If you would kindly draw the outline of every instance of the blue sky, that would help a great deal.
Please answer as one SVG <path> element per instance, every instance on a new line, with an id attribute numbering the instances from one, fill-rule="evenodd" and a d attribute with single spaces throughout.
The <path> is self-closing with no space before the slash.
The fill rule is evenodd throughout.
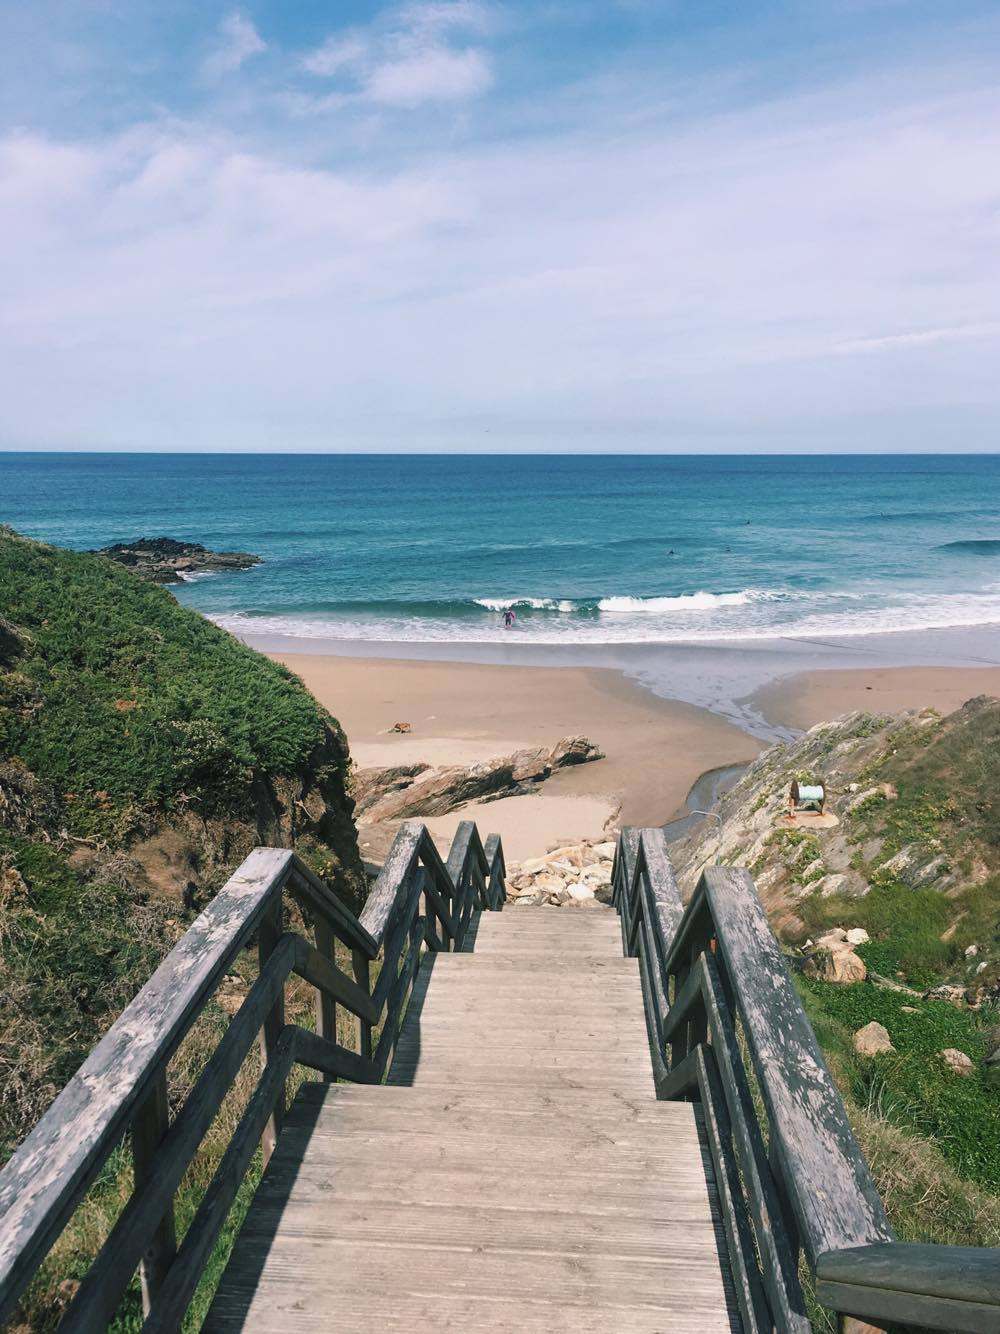
<path id="1" fill-rule="evenodd" d="M 1000 442 L 1000 19 L 997 4 L 908 0 L 620 0 L 492 4 L 487 0 L 426 0 L 383 6 L 342 3 L 147 3 L 134 0 L 0 0 L 0 448 L 360 450 L 995 450 Z"/>

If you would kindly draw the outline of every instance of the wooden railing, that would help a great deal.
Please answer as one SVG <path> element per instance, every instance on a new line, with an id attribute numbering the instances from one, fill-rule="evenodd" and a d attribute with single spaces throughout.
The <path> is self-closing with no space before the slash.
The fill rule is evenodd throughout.
<path id="1" fill-rule="evenodd" d="M 458 949 L 477 909 L 501 910 L 505 898 L 503 850 L 496 836 L 483 847 L 473 823 L 461 823 L 445 865 L 421 822 L 403 824 L 358 919 L 291 850 L 259 848 L 251 854 L 178 943 L 51 1105 L 0 1175 L 0 1322 L 6 1319 L 115 1148 L 130 1134 L 134 1167 L 134 1190 L 82 1282 L 59 1328 L 65 1331 L 104 1331 L 139 1269 L 146 1331 L 175 1331 L 182 1320 L 260 1142 L 267 1159 L 281 1130 L 287 1079 L 295 1062 L 321 1072 L 328 1078 L 378 1084 L 389 1066 L 409 993 L 425 951 Z M 238 955 L 256 937 L 260 971 L 179 1111 L 168 1117 L 167 1065 Z M 174 1195 L 257 1037 L 261 1048 L 261 1075 L 179 1246 L 174 1227 Z M 312 984 L 316 993 L 316 1031 L 285 1022 L 284 987 L 292 973 Z M 336 1005 L 357 1017 L 357 1051 L 337 1042 Z M 314 940 L 285 929 L 286 894 L 297 903 Z M 337 962 L 336 941 L 350 952 L 350 973 Z"/>
<path id="2" fill-rule="evenodd" d="M 722 866 L 706 868 L 686 909 L 681 902 L 661 829 L 622 831 L 613 868 L 613 901 L 620 914 L 625 952 L 639 958 L 658 1097 L 698 1099 L 712 1157 L 734 1280 L 746 1332 L 778 1330 L 806 1334 L 810 1327 L 798 1276 L 799 1256 L 805 1256 L 819 1303 L 840 1314 L 897 1326 L 987 1334 L 1000 1332 L 1000 1252 L 975 1248 L 905 1244 L 895 1240 L 880 1199 L 748 871 Z"/>

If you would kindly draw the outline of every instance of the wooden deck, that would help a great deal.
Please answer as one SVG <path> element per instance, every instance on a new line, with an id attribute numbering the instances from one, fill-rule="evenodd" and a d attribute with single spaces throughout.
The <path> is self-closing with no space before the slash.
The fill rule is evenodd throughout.
<path id="1" fill-rule="evenodd" d="M 387 1086 L 307 1084 L 295 1100 L 204 1327 L 210 1331 L 403 1330 L 577 1331 L 581 1334 L 729 1334 L 739 1328 L 724 1279 L 710 1181 L 693 1104 L 655 1099 L 637 963 L 622 956 L 619 921 L 612 912 L 522 908 L 481 915 L 466 952 L 434 955 L 420 972 Z"/>

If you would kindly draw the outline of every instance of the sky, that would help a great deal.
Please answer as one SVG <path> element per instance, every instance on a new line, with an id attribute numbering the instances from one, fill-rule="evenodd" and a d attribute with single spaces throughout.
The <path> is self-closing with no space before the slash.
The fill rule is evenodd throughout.
<path id="1" fill-rule="evenodd" d="M 201 0 L 0 0 L 0 449 L 759 452 L 993 451 L 1000 447 L 1000 7 L 992 0 L 426 0 L 378 6 L 339 0 L 260 0 L 237 7 Z"/>

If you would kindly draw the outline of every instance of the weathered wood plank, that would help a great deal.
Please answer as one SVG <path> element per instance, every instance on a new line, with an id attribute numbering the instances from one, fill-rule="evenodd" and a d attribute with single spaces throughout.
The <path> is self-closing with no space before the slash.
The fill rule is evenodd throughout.
<path id="1" fill-rule="evenodd" d="M 320 917 L 330 925 L 341 940 L 350 947 L 362 950 L 370 958 L 375 958 L 379 947 L 346 905 L 340 902 L 327 885 L 300 859 L 296 856 L 289 886 L 295 897 L 310 915 Z"/>
<path id="2" fill-rule="evenodd" d="M 169 1129 L 169 1105 L 166 1073 L 164 1069 L 137 1110 L 131 1131 L 134 1172 L 134 1192 L 141 1193 L 154 1175 L 157 1157 Z M 176 1252 L 176 1233 L 172 1198 L 156 1211 L 150 1237 L 143 1250 L 140 1267 L 143 1310 L 147 1314 Z"/>
<path id="3" fill-rule="evenodd" d="M 288 1026 L 295 1038 L 294 1059 L 299 1063 L 336 1078 L 344 1078 L 359 1083 L 377 1083 L 378 1075 L 372 1062 L 342 1046 L 298 1026 Z"/>
<path id="4" fill-rule="evenodd" d="M 997 1309 L 996 1318 L 1000 1328 L 1000 1250 L 968 1247 L 902 1243 L 884 1243 L 829 1252 L 819 1256 L 816 1268 L 818 1278 L 825 1281 L 877 1288 L 916 1295 L 932 1295 L 941 1299 L 994 1305 Z"/>
<path id="5" fill-rule="evenodd" d="M 350 978 L 327 956 L 309 946 L 307 942 L 297 936 L 294 971 L 315 987 L 343 1005 L 354 1014 L 372 1024 L 378 1021 L 380 1014 L 371 997 L 358 983 Z M 328 1022 L 324 1030 L 317 1024 L 317 1030 L 323 1036 L 335 1039 L 335 1029 Z"/>
<path id="6" fill-rule="evenodd" d="M 170 1204 L 188 1166 L 221 1105 L 292 967 L 296 937 L 286 932 L 253 985 L 160 1144 L 145 1173 L 93 1263 L 60 1327 L 67 1334 L 104 1330 L 111 1321 L 143 1251 L 148 1236 Z"/>
<path id="7" fill-rule="evenodd" d="M 715 867 L 706 870 L 701 881 L 717 934 L 717 955 L 728 975 L 737 1000 L 767 1114 L 772 1144 L 780 1155 L 783 1185 L 794 1211 L 804 1249 L 813 1265 L 821 1252 L 894 1238 L 883 1206 L 851 1130 L 842 1101 L 828 1071 L 749 873 L 739 868 Z"/>
<path id="8" fill-rule="evenodd" d="M 218 1238 L 269 1118 L 278 1099 L 283 1098 L 286 1081 L 294 1059 L 295 1033 L 286 1028 L 272 1049 L 272 1060 L 260 1079 L 184 1238 L 175 1261 L 158 1293 L 156 1303 L 143 1326 L 143 1334 L 175 1334 L 200 1280 L 206 1262 Z"/>
<path id="9" fill-rule="evenodd" d="M 408 882 L 417 860 L 418 851 L 426 833 L 423 823 L 406 820 L 400 827 L 369 895 L 360 922 L 377 947 L 381 947 L 384 935 L 389 924 L 393 919 L 400 887 Z"/>
<path id="10" fill-rule="evenodd" d="M 179 942 L 96 1047 L 0 1174 L 0 1321 L 8 1315 L 18 1295 L 54 1241 L 113 1146 L 121 1139 L 135 1109 L 172 1055 L 233 958 L 253 932 L 272 898 L 280 892 L 292 866 L 293 853 L 284 849 L 257 849 L 251 854 Z"/>
<path id="11" fill-rule="evenodd" d="M 283 907 L 280 897 L 274 899 L 262 916 L 258 929 L 258 955 L 260 972 L 264 971 L 272 954 L 277 948 L 282 935 Z M 260 1059 L 262 1072 L 266 1069 L 284 1025 L 284 993 L 282 989 L 274 998 L 271 1008 L 265 1014 L 260 1032 Z M 285 1109 L 283 1093 L 279 1095 L 275 1100 L 262 1137 L 261 1146 L 265 1165 L 274 1150 L 281 1127 Z"/>
<path id="12" fill-rule="evenodd" d="M 655 1101 L 636 960 L 622 960 L 616 930 L 591 932 L 580 916 L 551 913 L 543 928 L 566 926 L 558 978 L 540 965 L 516 914 L 488 917 L 488 935 L 502 948 L 504 920 L 512 926 L 506 954 L 434 954 L 422 969 L 392 1063 L 392 1086 L 310 1086 L 300 1095 L 216 1297 L 206 1330 L 276 1329 L 294 1301 L 296 1323 L 308 1328 L 331 1310 L 351 1329 L 370 1328 L 355 1285 L 377 1283 L 380 1326 L 400 1310 L 413 1311 L 414 1280 L 433 1271 L 433 1299 L 424 1322 L 433 1327 L 587 1330 L 597 1311 L 604 1331 L 645 1330 L 645 1313 L 656 1311 L 648 1329 L 732 1332 L 698 1130 L 692 1107 Z M 396 1012 L 409 985 L 406 965 L 394 980 L 387 1008 Z M 407 963 L 418 961 L 420 937 L 415 923 Z M 530 1012 L 510 1007 L 513 996 L 532 1002 Z M 605 974 L 593 964 L 603 958 L 615 966 Z M 533 1323 L 536 1302 L 545 1320 Z M 446 1306 L 461 1293 L 462 1308 Z"/>

